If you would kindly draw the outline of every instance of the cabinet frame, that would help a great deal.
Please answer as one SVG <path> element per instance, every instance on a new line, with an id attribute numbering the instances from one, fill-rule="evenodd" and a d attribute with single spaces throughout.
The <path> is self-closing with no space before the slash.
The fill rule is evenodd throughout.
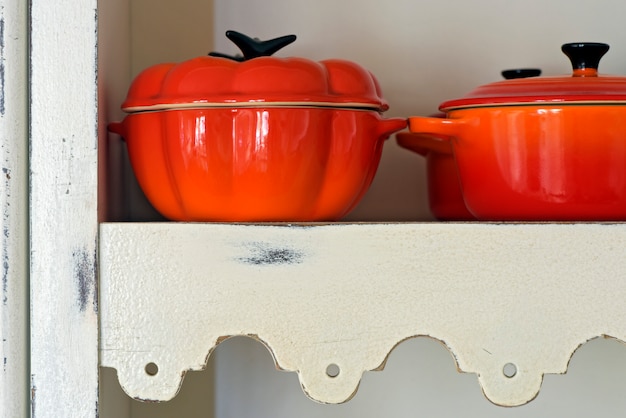
<path id="1" fill-rule="evenodd" d="M 30 370 L 31 416 L 35 418 L 48 417 L 96 417 L 98 413 L 98 308 L 97 285 L 98 195 L 97 10 L 97 0 L 61 0 L 54 2 L 35 0 L 30 2 L 29 89 L 30 170 L 29 183 L 30 207 Z"/>
<path id="2" fill-rule="evenodd" d="M 30 173 L 23 174 L 25 161 L 19 141 L 23 139 L 25 129 L 13 133 L 8 144 L 15 152 L 15 181 L 29 182 L 29 230 L 26 234 L 21 224 L 25 215 L 13 213 L 8 225 L 18 242 L 4 244 L 10 252 L 26 244 L 19 237 L 29 236 L 28 266 L 8 277 L 19 301 L 19 281 L 30 275 L 30 371 L 9 393 L 7 381 L 11 378 L 9 373 L 2 373 L 2 397 L 15 393 L 17 399 L 29 398 L 32 417 L 96 417 L 98 413 L 98 378 L 99 356 L 98 323 L 98 138 L 104 138 L 104 120 L 99 117 L 97 56 L 98 8 L 96 0 L 60 0 L 54 3 L 41 0 L 31 0 L 30 5 L 29 64 L 18 68 L 18 73 L 28 67 L 28 105 L 18 100 L 5 102 L 17 113 L 16 120 L 28 123 Z M 4 306 L 0 312 L 4 320 L 22 315 L 22 319 L 9 319 L 9 329 L 24 332 L 26 316 L 20 309 Z M 21 19 L 27 14 L 21 2 L 5 0 L 3 15 Z M 607 335 L 622 339 L 625 333 L 617 327 L 595 324 L 597 330 L 588 337 Z M 14 89 L 26 89 L 24 74 L 8 76 L 6 85 Z M 3 206 L 5 210 L 10 197 L 12 205 L 25 199 L 16 187 L 17 193 L 9 195 L 5 188 Z M 11 339 L 19 348 L 28 345 L 28 337 Z M 5 133 L 9 118 L 8 113 L 1 118 Z M 22 42 L 5 36 L 6 45 Z M 623 242 L 614 242 L 619 256 Z M 19 402 L 13 411 L 23 409 L 25 401 Z M 621 230 L 622 226 L 609 225 L 605 228 Z M 23 115 L 26 105 L 30 112 L 30 117 Z M 24 357 L 16 356 L 17 363 L 26 361 Z M 17 416 L 6 409 L 1 413 Z M 3 338 L 10 333 L 2 328 Z M 613 289 L 623 295 L 620 286 Z M 569 356 L 575 347 L 568 347 Z M 616 311 L 619 319 L 624 312 Z"/>

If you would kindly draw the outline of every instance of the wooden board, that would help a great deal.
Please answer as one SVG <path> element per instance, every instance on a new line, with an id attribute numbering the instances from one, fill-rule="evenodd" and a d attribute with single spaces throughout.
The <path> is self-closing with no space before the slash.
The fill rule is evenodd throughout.
<path id="1" fill-rule="evenodd" d="M 454 224 L 432 223 L 299 225 L 155 224 L 110 224 L 100 226 L 101 366 L 116 368 L 122 388 L 133 398 L 163 402 L 175 396 L 186 371 L 202 369 L 214 347 L 230 335 L 249 335 L 265 343 L 280 369 L 297 372 L 304 392 L 312 399 L 326 403 L 341 403 L 353 397 L 364 371 L 381 370 L 390 351 L 407 338 L 426 335 L 441 341 L 451 352 L 461 372 L 475 373 L 486 397 L 500 406 L 524 405 L 538 394 L 544 373 L 564 373 L 575 349 L 593 337 L 606 336 L 626 340 L 626 224 Z"/>
<path id="2" fill-rule="evenodd" d="M 33 0 L 30 4 L 30 211 L 31 380 L 31 417 L 96 417 L 98 401 L 98 347 L 97 266 L 97 164 L 97 4 L 97 0 Z"/>
<path id="3" fill-rule="evenodd" d="M 0 418 L 26 417 L 29 409 L 28 344 L 28 233 L 28 183 L 28 96 L 25 87 L 28 83 L 27 48 L 28 43 L 27 20 L 27 3 L 21 0 L 3 0 L 0 9 L 0 195 L 1 264 L 0 310 Z"/>

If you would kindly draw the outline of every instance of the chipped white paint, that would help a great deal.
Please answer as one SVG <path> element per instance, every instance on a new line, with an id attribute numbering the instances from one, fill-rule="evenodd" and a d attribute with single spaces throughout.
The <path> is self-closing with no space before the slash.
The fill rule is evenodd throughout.
<path id="1" fill-rule="evenodd" d="M 27 416 L 29 407 L 28 350 L 28 267 L 27 261 L 28 185 L 27 157 L 28 153 L 27 120 L 27 20 L 27 4 L 22 0 L 0 0 L 0 227 L 1 247 L 0 323 L 0 418 L 11 418 Z"/>
<path id="2" fill-rule="evenodd" d="M 538 394 L 544 373 L 564 373 L 574 350 L 587 340 L 604 335 L 626 341 L 626 224 L 348 224 L 297 226 L 150 223 L 146 224 L 101 224 L 100 246 L 101 300 L 101 365 L 116 368 L 122 388 L 133 398 L 165 401 L 176 395 L 185 371 L 203 369 L 213 347 L 229 335 L 251 335 L 267 344 L 279 368 L 297 372 L 304 391 L 313 400 L 335 404 L 352 398 L 364 371 L 381 369 L 390 350 L 407 338 L 423 334 L 441 340 L 453 354 L 460 371 L 475 373 L 486 396 L 496 404 L 510 406 L 527 403 Z M 326 373 L 328 365 L 338 365 L 338 376 L 332 377 Z"/>
<path id="3" fill-rule="evenodd" d="M 31 30 L 30 170 L 31 188 L 30 204 L 31 348 L 31 408 L 33 417 L 97 417 L 98 379 L 96 263 L 97 231 L 97 131 L 96 80 L 96 0 L 32 0 L 30 4 Z"/>

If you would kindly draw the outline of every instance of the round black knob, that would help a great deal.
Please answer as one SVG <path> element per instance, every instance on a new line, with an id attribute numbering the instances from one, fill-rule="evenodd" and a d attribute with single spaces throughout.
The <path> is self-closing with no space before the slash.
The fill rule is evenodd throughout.
<path id="1" fill-rule="evenodd" d="M 502 77 L 506 79 L 516 79 L 523 78 L 536 77 L 541 74 L 541 70 L 533 68 L 525 68 L 521 69 L 515 69 L 505 70 L 501 72 Z"/>
<path id="2" fill-rule="evenodd" d="M 588 69 L 598 69 L 600 60 L 609 49 L 609 45 L 604 43 L 570 43 L 562 45 L 562 52 L 570 59 L 574 71 Z"/>

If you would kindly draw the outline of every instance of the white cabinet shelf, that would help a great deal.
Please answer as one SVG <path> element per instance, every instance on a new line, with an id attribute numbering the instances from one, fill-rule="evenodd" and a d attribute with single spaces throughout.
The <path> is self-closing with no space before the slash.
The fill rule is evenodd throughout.
<path id="1" fill-rule="evenodd" d="M 438 339 L 450 350 L 460 371 L 476 373 L 484 394 L 494 403 L 505 406 L 522 405 L 537 396 L 544 373 L 564 373 L 574 351 L 587 340 L 606 335 L 626 342 L 626 304 L 626 224 L 521 224 L 433 223 L 286 225 L 138 223 L 106 223 L 100 225 L 100 365 L 117 369 L 120 384 L 132 398 L 165 401 L 175 396 L 185 371 L 202 369 L 215 346 L 227 336 L 246 335 L 260 339 L 272 353 L 278 368 L 298 373 L 303 390 L 313 400 L 335 404 L 352 398 L 364 371 L 381 370 L 390 351 L 407 338 L 423 335 Z"/>

